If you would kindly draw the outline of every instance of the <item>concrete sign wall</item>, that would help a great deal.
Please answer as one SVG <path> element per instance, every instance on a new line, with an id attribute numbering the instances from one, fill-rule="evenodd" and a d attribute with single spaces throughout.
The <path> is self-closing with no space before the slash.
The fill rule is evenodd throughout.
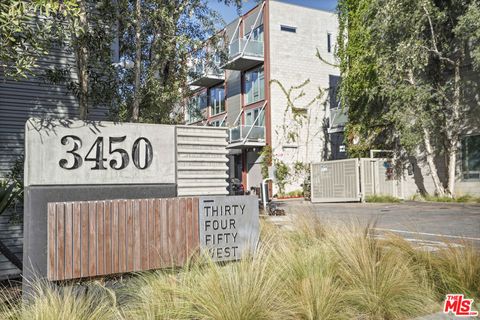
<path id="1" fill-rule="evenodd" d="M 208 254 L 216 261 L 226 261 L 237 260 L 249 253 L 253 253 L 257 245 L 259 238 L 259 217 L 258 198 L 255 196 L 230 196 L 228 197 L 200 197 L 199 202 L 199 213 L 200 243 L 202 251 Z"/>
<path id="2" fill-rule="evenodd" d="M 25 185 L 72 185 L 158 183 L 176 183 L 175 152 L 175 126 L 125 123 L 69 121 L 48 121 L 36 119 L 29 119 L 26 124 L 25 133 L 26 154 L 25 165 Z"/>
<path id="3" fill-rule="evenodd" d="M 134 199 L 170 198 L 180 195 L 184 196 L 199 195 L 226 194 L 227 161 L 226 138 L 226 128 L 188 128 L 183 126 L 62 120 L 28 119 L 25 128 L 25 181 L 23 278 L 28 281 L 38 277 L 47 276 L 47 243 L 48 233 L 47 213 L 48 203 L 63 203 L 75 201 L 104 201 L 116 199 L 128 200 Z M 66 214 L 63 221 L 68 225 L 70 215 Z M 79 218 L 72 212 L 71 219 Z M 103 210 L 99 216 L 106 215 Z"/>

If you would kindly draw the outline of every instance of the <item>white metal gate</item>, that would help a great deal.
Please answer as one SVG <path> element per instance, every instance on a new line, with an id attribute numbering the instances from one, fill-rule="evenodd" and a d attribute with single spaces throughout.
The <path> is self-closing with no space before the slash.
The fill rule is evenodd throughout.
<path id="1" fill-rule="evenodd" d="M 393 170 L 391 163 L 388 159 L 380 159 L 363 158 L 359 159 L 352 159 L 328 161 L 311 164 L 311 202 L 349 202 L 365 200 L 367 196 L 376 194 L 379 195 L 389 195 L 394 197 L 403 198 L 403 196 L 401 180 L 396 179 L 393 175 Z"/>
<path id="2" fill-rule="evenodd" d="M 390 163 L 389 159 L 380 159 L 362 158 L 360 161 L 360 178 L 362 197 L 364 198 L 370 195 L 388 195 L 399 198 L 403 198 L 402 189 L 402 184 L 393 174 L 393 169 L 389 167 Z M 391 169 L 391 172 L 387 172 Z"/>
<path id="3" fill-rule="evenodd" d="M 311 169 L 311 202 L 339 202 L 360 201 L 360 188 L 359 172 L 358 168 L 359 164 L 359 159 L 348 159 L 342 160 L 329 161 L 312 164 Z"/>

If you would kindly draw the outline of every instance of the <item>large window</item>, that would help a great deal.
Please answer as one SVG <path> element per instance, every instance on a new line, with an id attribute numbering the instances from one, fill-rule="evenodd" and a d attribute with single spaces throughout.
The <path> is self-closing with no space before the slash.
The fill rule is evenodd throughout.
<path id="1" fill-rule="evenodd" d="M 210 94 L 210 100 L 212 116 L 220 113 L 225 112 L 225 91 L 223 86 L 218 86 L 220 87 L 215 87 L 211 88 L 209 92 Z"/>
<path id="2" fill-rule="evenodd" d="M 265 115 L 264 111 L 260 108 L 250 110 L 246 111 L 245 118 L 245 125 L 249 126 L 253 125 L 254 121 L 258 116 L 258 120 L 255 122 L 255 126 L 264 126 L 265 124 Z"/>
<path id="3" fill-rule="evenodd" d="M 199 121 L 204 119 L 204 111 L 207 105 L 206 100 L 206 95 L 207 94 L 203 93 L 202 94 L 191 97 L 187 105 L 186 116 L 186 121 L 187 123 L 191 123 Z"/>
<path id="4" fill-rule="evenodd" d="M 246 104 L 250 104 L 264 99 L 264 67 L 262 66 L 260 67 L 246 72 L 244 78 L 245 84 L 244 89 L 245 87 L 245 100 Z"/>
<path id="5" fill-rule="evenodd" d="M 464 179 L 480 179 L 480 135 L 474 135 L 465 137 L 462 141 L 462 171 Z"/>

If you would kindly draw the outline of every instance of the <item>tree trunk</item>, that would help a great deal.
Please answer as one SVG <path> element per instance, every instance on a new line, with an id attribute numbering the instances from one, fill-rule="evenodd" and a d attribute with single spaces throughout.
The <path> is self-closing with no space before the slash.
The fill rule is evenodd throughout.
<path id="1" fill-rule="evenodd" d="M 86 46 L 86 40 L 85 35 L 88 31 L 88 24 L 87 20 L 85 2 L 83 1 L 79 1 L 79 7 L 80 11 L 79 20 L 79 24 L 83 31 L 79 38 L 77 38 L 75 51 L 76 53 L 76 59 L 77 69 L 79 81 L 79 113 L 80 119 L 85 120 L 88 118 L 88 87 L 89 83 L 88 70 L 88 50 Z"/>
<path id="2" fill-rule="evenodd" d="M 8 248 L 0 239 L 0 253 L 1 253 L 11 262 L 15 265 L 18 269 L 23 270 L 23 265 L 22 261 Z"/>
<path id="3" fill-rule="evenodd" d="M 452 109 L 452 115 L 451 119 L 447 119 L 450 123 L 448 136 L 449 140 L 448 157 L 448 178 L 447 193 L 452 197 L 456 196 L 455 195 L 456 165 L 457 153 L 459 138 L 459 127 L 458 125 L 460 118 L 459 112 L 461 95 L 460 88 L 461 84 L 460 82 L 461 78 L 460 71 L 460 63 L 461 57 L 455 62 L 454 75 L 454 93 Z"/>
<path id="4" fill-rule="evenodd" d="M 425 147 L 427 163 L 429 167 L 434 184 L 435 189 L 435 193 L 439 196 L 444 196 L 445 194 L 445 189 L 442 184 L 439 178 L 437 169 L 436 165 L 434 161 L 434 157 L 433 150 L 430 139 L 430 134 L 426 128 L 423 128 L 423 138 Z"/>
<path id="5" fill-rule="evenodd" d="M 141 79 L 141 52 L 142 48 L 141 39 L 141 4 L 140 0 L 136 0 L 136 27 L 135 42 L 136 50 L 135 63 L 135 67 L 134 92 L 134 96 L 130 114 L 130 121 L 137 122 L 139 118 L 140 93 Z"/>

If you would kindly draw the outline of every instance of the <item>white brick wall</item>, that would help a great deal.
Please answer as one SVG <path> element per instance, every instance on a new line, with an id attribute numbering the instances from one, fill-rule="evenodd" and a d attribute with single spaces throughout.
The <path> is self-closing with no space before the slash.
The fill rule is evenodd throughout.
<path id="1" fill-rule="evenodd" d="M 316 56 L 317 48 L 324 59 L 335 64 L 333 52 L 327 53 L 327 33 L 331 33 L 332 45 L 333 50 L 338 32 L 338 23 L 336 15 L 333 13 L 271 0 L 270 5 L 270 50 L 271 80 L 278 80 L 288 90 L 293 86 L 298 86 L 308 79 L 310 83 L 301 90 L 294 91 L 292 97 L 299 95 L 302 90 L 305 95 L 295 102 L 295 107 L 303 107 L 315 98 L 319 93 L 319 88 L 324 90 L 323 98 L 309 107 L 306 118 L 299 124 L 293 121 L 291 112 L 286 114 L 287 100 L 285 95 L 277 84 L 272 83 L 270 104 L 272 109 L 272 145 L 275 157 L 290 165 L 297 161 L 308 163 L 322 161 L 326 155 L 325 136 L 322 127 L 326 113 L 329 82 L 329 75 L 339 75 L 339 69 L 319 60 Z M 304 177 L 298 177 L 287 186 L 287 191 L 299 189 Z M 298 142 L 287 144 L 286 134 L 292 131 L 297 132 L 299 136 Z M 296 33 L 281 31 L 280 25 L 296 27 Z"/>

